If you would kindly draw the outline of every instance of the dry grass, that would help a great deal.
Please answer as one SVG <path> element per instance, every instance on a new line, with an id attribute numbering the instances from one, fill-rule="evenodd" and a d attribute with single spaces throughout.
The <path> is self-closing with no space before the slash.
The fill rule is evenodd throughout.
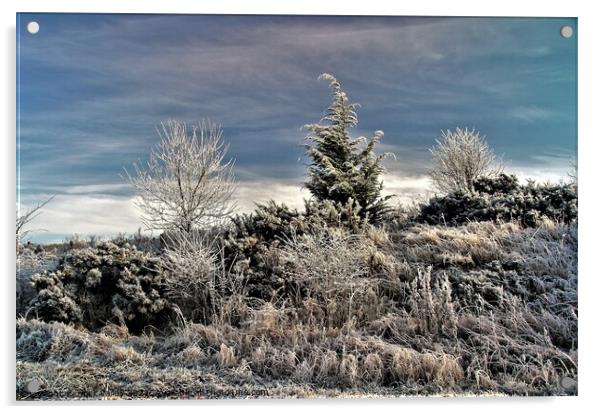
<path id="1" fill-rule="evenodd" d="M 547 223 L 536 229 L 523 229 L 516 225 L 482 223 L 456 227 L 417 226 L 390 235 L 381 229 L 369 229 L 368 234 L 352 235 L 340 231 L 293 237 L 279 249 L 286 277 L 299 283 L 268 302 L 246 296 L 243 290 L 219 297 L 219 310 L 209 322 L 193 323 L 182 318 L 178 326 L 164 332 L 151 331 L 143 336 L 131 335 L 124 327 L 110 325 L 95 333 L 58 323 L 49 324 L 35 320 L 17 319 L 17 398 L 175 398 L 265 396 L 291 397 L 422 394 L 494 394 L 545 395 L 576 394 L 577 390 L 561 387 L 563 377 L 577 379 L 577 231 L 572 227 Z M 27 382 L 35 379 L 41 383 L 40 391 L 32 395 L 27 390 Z"/>
<path id="2" fill-rule="evenodd" d="M 523 230 L 515 223 L 507 223 L 500 225 L 495 225 L 491 223 L 471 223 L 461 227 L 446 227 L 423 225 L 418 225 L 401 234 L 394 235 L 398 242 L 397 246 L 401 247 L 396 253 L 411 262 L 422 262 L 434 265 L 480 265 L 503 258 L 502 243 Z"/>

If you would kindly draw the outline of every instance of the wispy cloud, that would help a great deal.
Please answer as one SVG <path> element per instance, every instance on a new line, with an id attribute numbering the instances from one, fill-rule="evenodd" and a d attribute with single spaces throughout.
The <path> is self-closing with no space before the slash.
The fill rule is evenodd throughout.
<path id="1" fill-rule="evenodd" d="M 526 107 L 520 106 L 521 107 L 514 108 L 510 110 L 510 116 L 516 119 L 530 123 L 533 122 L 545 121 L 546 120 L 560 115 L 555 113 L 555 112 L 547 109 L 535 106 L 530 106 Z"/>

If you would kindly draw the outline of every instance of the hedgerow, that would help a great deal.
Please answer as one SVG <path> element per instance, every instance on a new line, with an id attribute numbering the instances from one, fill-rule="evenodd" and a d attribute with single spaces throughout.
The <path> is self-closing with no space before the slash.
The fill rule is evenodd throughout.
<path id="1" fill-rule="evenodd" d="M 547 219 L 559 222 L 569 223 L 577 220 L 577 187 L 573 184 L 541 185 L 530 182 L 525 185 L 519 184 L 517 177 L 512 175 L 501 174 L 494 178 L 480 178 L 474 182 L 474 191 L 458 190 L 446 195 L 433 197 L 430 201 L 421 208 L 416 221 L 432 224 L 446 224 L 455 225 L 473 221 L 492 221 L 501 222 L 515 220 L 525 226 L 531 227 L 539 225 L 543 219 Z"/>

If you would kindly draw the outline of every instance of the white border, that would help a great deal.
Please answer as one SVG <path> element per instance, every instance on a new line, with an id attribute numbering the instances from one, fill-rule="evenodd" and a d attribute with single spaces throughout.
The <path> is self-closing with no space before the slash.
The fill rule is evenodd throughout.
<path id="1" fill-rule="evenodd" d="M 494 3 L 471 0 L 439 1 L 425 0 L 418 2 L 410 2 L 386 0 L 372 0 L 368 2 L 357 2 L 338 0 L 323 1 L 319 0 L 287 1 L 269 0 L 255 0 L 200 1 L 172 0 L 168 1 L 148 0 L 142 4 L 137 1 L 119 1 L 115 0 L 97 1 L 56 0 L 51 3 L 41 0 L 28 0 L 19 2 L 17 11 L 28 12 L 70 12 L 159 13 L 197 13 L 220 14 L 310 14 L 361 15 L 388 15 L 495 16 L 551 16 L 574 17 L 582 10 L 587 8 L 574 1 L 570 2 L 553 0 L 546 1 L 545 6 L 540 4 L 514 0 Z"/>
<path id="2" fill-rule="evenodd" d="M 340 410 L 363 412 L 374 408 L 383 409 L 457 412 L 502 413 L 531 410 L 566 413 L 585 410 L 596 403 L 600 379 L 600 312 L 597 306 L 602 289 L 597 258 L 601 257 L 599 237 L 601 233 L 600 194 L 602 176 L 599 169 L 602 137 L 596 128 L 601 109 L 599 103 L 602 67 L 598 40 L 602 39 L 600 17 L 591 1 L 561 1 L 529 2 L 518 0 L 495 2 L 461 0 L 447 1 L 420 0 L 415 2 L 376 0 L 351 5 L 351 0 L 270 1 L 266 0 L 200 1 L 185 0 L 105 1 L 30 0 L 14 1 L 3 0 L 0 4 L 3 40 L 2 66 L 3 98 L 0 102 L 3 128 L 2 146 L 2 224 L 0 252 L 4 271 L 2 275 L 4 300 L 1 308 L 4 316 L 2 348 L 2 384 L 3 400 L 11 411 L 16 407 L 28 412 L 52 410 L 78 412 L 83 409 L 78 403 L 37 405 L 14 403 L 14 278 L 14 239 L 13 235 L 15 194 L 15 12 L 108 12 L 133 13 L 277 14 L 402 15 L 479 16 L 546 16 L 579 17 L 579 159 L 580 210 L 579 261 L 580 342 L 579 397 L 570 398 L 494 399 L 439 399 L 292 401 L 281 402 L 265 401 L 152 402 L 107 402 L 111 410 L 138 409 L 162 412 L 172 407 L 178 410 L 223 410 L 260 412 L 271 411 L 304 412 L 308 410 Z M 95 413 L 108 409 L 100 403 L 87 403 L 85 409 Z"/>

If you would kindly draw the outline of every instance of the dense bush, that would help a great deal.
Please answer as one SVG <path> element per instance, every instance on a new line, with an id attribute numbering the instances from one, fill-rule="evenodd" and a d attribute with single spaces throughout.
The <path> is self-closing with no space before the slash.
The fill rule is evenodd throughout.
<path id="1" fill-rule="evenodd" d="M 294 209 L 290 209 L 285 204 L 279 205 L 271 201 L 264 205 L 258 205 L 253 213 L 239 215 L 233 218 L 231 226 L 226 232 L 223 239 L 223 248 L 226 268 L 236 273 L 245 275 L 250 281 L 252 287 L 249 293 L 253 296 L 269 296 L 272 290 L 269 286 L 273 284 L 272 275 L 269 264 L 264 259 L 271 249 L 281 244 L 283 239 L 289 238 L 296 232 L 303 232 L 305 225 L 304 215 Z"/>
<path id="2" fill-rule="evenodd" d="M 61 258 L 56 269 L 36 274 L 32 279 L 32 283 L 38 294 L 32 303 L 32 312 L 41 318 L 47 320 L 78 323 L 92 329 L 99 328 L 109 321 L 122 322 L 132 329 L 137 330 L 148 324 L 157 322 L 167 308 L 167 303 L 162 294 L 162 275 L 159 259 L 139 251 L 127 243 L 121 246 L 108 242 L 101 242 L 96 246 L 72 251 Z"/>
<path id="3" fill-rule="evenodd" d="M 229 248 L 229 257 L 233 256 L 233 252 L 242 252 L 245 257 L 252 257 L 252 247 L 262 243 L 267 244 L 278 243 L 282 240 L 290 238 L 294 234 L 302 234 L 311 230 L 329 227 L 344 227 L 356 233 L 367 225 L 367 220 L 360 217 L 360 207 L 352 201 L 344 205 L 328 200 L 324 201 L 306 200 L 305 205 L 305 211 L 301 212 L 295 209 L 291 209 L 283 204 L 278 204 L 273 201 L 263 204 L 258 204 L 254 212 L 235 216 L 232 220 L 232 225 L 225 235 L 226 243 Z M 241 241 L 245 241 L 244 246 L 237 246 Z"/>
<path id="4" fill-rule="evenodd" d="M 569 223 L 577 219 L 577 188 L 572 184 L 546 185 L 540 185 L 530 182 L 526 185 L 519 184 L 517 178 L 512 175 L 501 174 L 494 178 L 479 178 L 474 185 L 474 191 L 456 191 L 446 195 L 432 198 L 429 203 L 423 206 L 417 218 L 419 222 L 424 222 L 432 224 L 459 224 L 471 221 L 505 221 L 516 220 L 526 226 L 534 227 L 545 218 L 556 221 Z"/>
<path id="5" fill-rule="evenodd" d="M 362 207 L 356 202 L 349 199 L 347 203 L 343 204 L 329 200 L 321 201 L 309 200 L 305 202 L 305 210 L 304 214 L 305 222 L 310 230 L 312 229 L 328 227 L 343 228 L 354 233 L 360 232 L 369 226 L 369 220 L 362 216 Z M 383 220 L 386 216 L 386 212 L 382 210 L 379 216 L 379 220 Z"/>
<path id="6" fill-rule="evenodd" d="M 56 267 L 57 259 L 54 254 L 45 251 L 38 245 L 35 249 L 31 246 L 28 245 L 24 246 L 18 246 L 16 254 L 16 315 L 26 315 L 30 303 L 37 293 L 31 283 L 31 279 L 36 273 Z"/>
<path id="7" fill-rule="evenodd" d="M 234 273 L 244 275 L 248 280 L 250 290 L 249 294 L 256 297 L 269 298 L 283 285 L 280 276 L 282 269 L 278 249 L 292 238 L 316 231 L 339 228 L 355 233 L 360 231 L 368 225 L 367 219 L 360 217 L 360 207 L 352 201 L 344 205 L 328 200 L 322 201 L 311 200 L 305 202 L 305 211 L 301 212 L 273 202 L 257 206 L 253 213 L 240 215 L 233 218 L 232 224 L 223 237 L 223 245 L 225 268 Z"/>

